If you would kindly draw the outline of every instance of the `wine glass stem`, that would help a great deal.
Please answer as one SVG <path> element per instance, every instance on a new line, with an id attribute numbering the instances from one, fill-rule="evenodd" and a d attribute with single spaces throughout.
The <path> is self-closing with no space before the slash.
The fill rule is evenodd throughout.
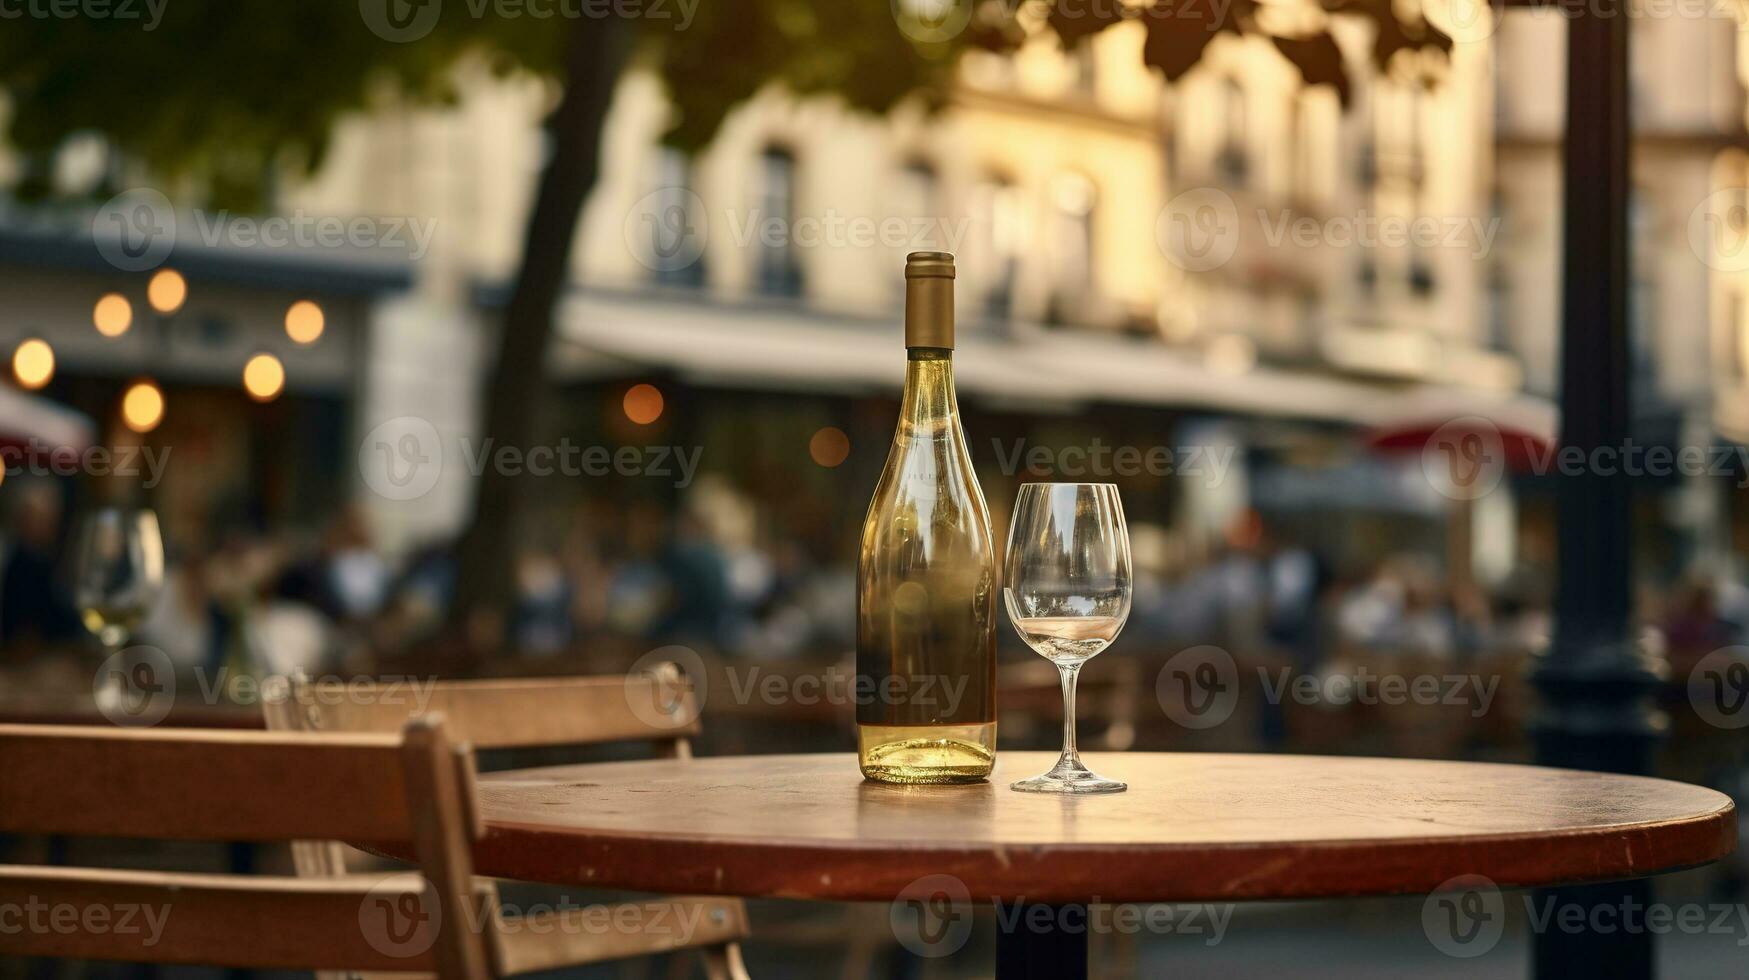
<path id="1" fill-rule="evenodd" d="M 1081 666 L 1080 662 L 1070 664 L 1059 664 L 1061 686 L 1064 702 L 1064 720 L 1062 750 L 1059 766 L 1080 766 L 1076 741 L 1076 722 L 1075 705 L 1078 676 Z"/>

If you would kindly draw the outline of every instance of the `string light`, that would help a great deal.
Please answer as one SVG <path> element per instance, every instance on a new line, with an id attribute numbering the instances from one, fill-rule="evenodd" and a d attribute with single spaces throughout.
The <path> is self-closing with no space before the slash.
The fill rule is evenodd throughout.
<path id="1" fill-rule="evenodd" d="M 121 407 L 123 422 L 134 432 L 144 434 L 156 429 L 162 421 L 165 411 L 165 400 L 162 392 L 154 382 L 147 380 L 134 383 L 124 394 Z"/>
<path id="2" fill-rule="evenodd" d="M 30 338 L 20 344 L 13 355 L 12 368 L 15 377 L 20 385 L 29 390 L 41 389 L 51 381 L 54 375 L 56 364 L 54 351 L 47 342 L 36 338 Z"/>
<path id="3" fill-rule="evenodd" d="M 127 332 L 132 325 L 133 313 L 130 302 L 119 293 L 112 292 L 104 295 L 98 299 L 93 310 L 93 323 L 99 333 L 106 337 L 113 338 L 119 337 Z"/>
<path id="4" fill-rule="evenodd" d="M 849 455 L 850 445 L 847 435 L 840 429 L 828 426 L 817 430 L 809 441 L 809 455 L 815 463 L 825 468 L 834 468 L 842 464 Z"/>
<path id="5" fill-rule="evenodd" d="M 664 399 L 660 391 L 652 385 L 644 383 L 632 386 L 625 394 L 622 405 L 626 417 L 635 424 L 648 425 L 660 418 L 664 409 Z"/>
<path id="6" fill-rule="evenodd" d="M 286 377 L 285 369 L 278 358 L 270 354 L 263 353 L 253 357 L 246 363 L 243 373 L 243 383 L 248 395 L 259 402 L 269 402 L 277 398 L 283 390 Z"/>
<path id="7" fill-rule="evenodd" d="M 325 316 L 320 306 L 312 300 L 300 300 L 293 303 L 286 312 L 284 325 L 288 337 L 297 344 L 306 345 L 315 343 L 325 331 Z"/>
<path id="8" fill-rule="evenodd" d="M 167 315 L 172 314 L 181 308 L 187 297 L 187 283 L 183 276 L 173 269 L 165 268 L 155 273 L 149 282 L 147 290 L 148 303 L 158 313 Z"/>

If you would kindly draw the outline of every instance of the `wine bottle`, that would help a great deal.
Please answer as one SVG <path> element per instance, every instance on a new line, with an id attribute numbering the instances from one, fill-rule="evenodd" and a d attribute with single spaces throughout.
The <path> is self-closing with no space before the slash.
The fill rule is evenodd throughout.
<path id="1" fill-rule="evenodd" d="M 953 379 L 953 256 L 942 252 L 917 252 L 907 256 L 905 335 L 907 366 L 898 429 L 864 523 L 858 564 L 856 696 L 860 769 L 867 779 L 899 783 L 970 783 L 988 778 L 995 758 L 995 557 L 987 507 L 975 477 L 958 412 Z"/>

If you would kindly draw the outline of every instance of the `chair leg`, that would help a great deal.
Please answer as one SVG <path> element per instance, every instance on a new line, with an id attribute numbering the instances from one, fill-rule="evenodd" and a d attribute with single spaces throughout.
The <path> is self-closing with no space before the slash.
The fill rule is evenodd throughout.
<path id="1" fill-rule="evenodd" d="M 701 949 L 705 962 L 707 977 L 711 980 L 750 980 L 743 961 L 739 945 L 733 942 Z"/>

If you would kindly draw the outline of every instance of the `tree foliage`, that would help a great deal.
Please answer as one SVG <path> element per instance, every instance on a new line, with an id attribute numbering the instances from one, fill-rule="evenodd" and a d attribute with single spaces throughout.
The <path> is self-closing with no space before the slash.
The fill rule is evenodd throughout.
<path id="1" fill-rule="evenodd" d="M 260 204 L 270 196 L 276 177 L 304 173 L 320 165 L 339 116 L 389 103 L 440 105 L 455 99 L 453 66 L 468 55 L 502 72 L 520 71 L 562 79 L 564 19 L 533 12 L 558 10 L 555 0 L 415 0 L 409 12 L 435 5 L 436 18 L 414 40 L 392 41 L 371 30 L 361 11 L 408 0 L 271 4 L 213 0 L 175 0 L 148 31 L 140 21 L 93 17 L 17 19 L 0 32 L 0 84 L 12 103 L 7 138 L 29 164 L 40 164 L 73 133 L 99 133 L 127 159 L 149 172 L 217 205 Z M 1059 0 L 1043 6 L 982 0 L 962 28 L 940 42 L 918 41 L 901 30 L 891 4 L 834 0 L 699 0 L 689 12 L 672 0 L 631 22 L 639 35 L 634 60 L 664 79 L 675 108 L 671 141 L 689 150 L 707 143 L 730 110 L 769 83 L 778 83 L 801 95 L 834 94 L 856 109 L 881 113 L 912 92 L 940 101 L 959 53 L 970 48 L 1006 51 L 1045 31 L 1069 47 L 1120 22 L 1139 19 L 1148 29 L 1143 58 L 1172 82 L 1184 76 L 1220 34 L 1268 37 L 1309 83 L 1348 92 L 1347 69 L 1326 27 L 1295 35 L 1271 31 L 1258 0 L 1162 0 L 1127 6 L 1114 0 Z M 1451 40 L 1420 16 L 1398 16 L 1389 0 L 1322 0 L 1327 15 L 1363 17 L 1375 26 L 1372 60 L 1385 68 L 1402 52 L 1449 51 Z M 28 197 L 46 190 L 43 166 L 32 165 L 16 193 Z M 945 18 L 974 0 L 937 0 Z"/>

